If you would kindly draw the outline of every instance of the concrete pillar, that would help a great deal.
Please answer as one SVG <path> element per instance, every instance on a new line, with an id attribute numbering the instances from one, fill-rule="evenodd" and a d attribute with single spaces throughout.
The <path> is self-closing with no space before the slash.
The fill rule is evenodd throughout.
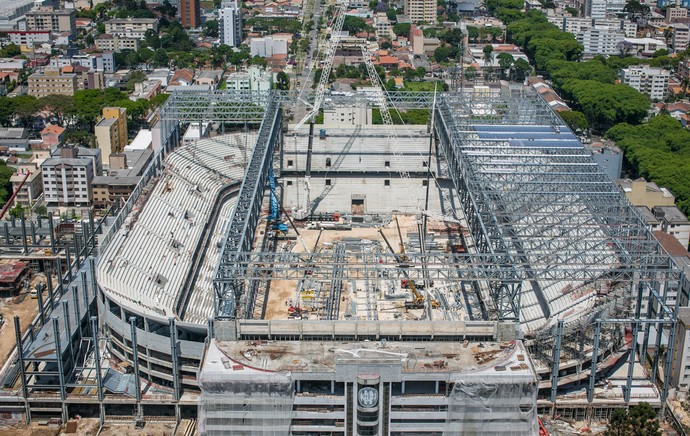
<path id="1" fill-rule="evenodd" d="M 137 405 L 138 416 L 142 416 L 141 403 L 141 386 L 138 355 L 138 349 L 137 336 L 136 325 L 137 317 L 130 317 L 129 320 L 130 325 L 131 335 L 133 362 L 133 366 L 135 381 L 135 390 Z"/>

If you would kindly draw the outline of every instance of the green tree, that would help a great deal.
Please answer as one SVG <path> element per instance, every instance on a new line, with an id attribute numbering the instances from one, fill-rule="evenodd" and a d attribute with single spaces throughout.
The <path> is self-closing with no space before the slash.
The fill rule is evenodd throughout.
<path id="1" fill-rule="evenodd" d="M 281 90 L 289 90 L 290 88 L 290 81 L 289 77 L 284 71 L 280 71 L 276 76 L 276 89 Z"/>
<path id="2" fill-rule="evenodd" d="M 393 26 L 393 32 L 398 36 L 400 36 L 409 37 L 411 28 L 411 24 L 409 23 L 397 23 L 397 24 Z"/>
<path id="3" fill-rule="evenodd" d="M 641 436 L 653 436 L 662 435 L 656 413 L 648 403 L 642 402 L 640 404 L 630 407 L 628 411 L 624 409 L 618 409 L 613 412 L 606 431 L 604 433 L 605 436 L 626 436 L 630 435 Z"/>
<path id="4" fill-rule="evenodd" d="M 521 81 L 525 79 L 531 72 L 532 68 L 528 61 L 523 58 L 518 58 L 514 64 L 515 76 L 515 80 Z"/>
<path id="5" fill-rule="evenodd" d="M 493 46 L 491 45 L 485 45 L 483 49 L 484 61 L 487 65 L 488 65 L 492 64 L 492 60 Z"/>
<path id="6" fill-rule="evenodd" d="M 13 98 L 13 108 L 14 116 L 18 118 L 21 124 L 25 127 L 27 127 L 31 125 L 33 118 L 36 113 L 40 108 L 39 102 L 35 97 L 27 95 L 20 95 Z"/>
<path id="7" fill-rule="evenodd" d="M 24 211 L 23 205 L 17 204 L 14 207 L 9 210 L 9 213 L 10 217 L 17 219 L 21 218 L 22 215 Z"/>
<path id="8" fill-rule="evenodd" d="M 515 61 L 512 55 L 508 53 L 498 53 L 497 58 L 498 64 L 501 69 L 501 73 L 504 78 L 508 76 L 508 72 L 513 66 Z"/>
<path id="9" fill-rule="evenodd" d="M 205 36 L 210 37 L 214 37 L 212 38 L 218 37 L 219 31 L 219 22 L 216 20 L 208 20 L 204 25 L 203 32 Z"/>
<path id="10" fill-rule="evenodd" d="M 582 112 L 576 111 L 563 111 L 558 113 L 559 115 L 572 131 L 578 133 L 583 133 L 587 132 L 589 125 L 586 118 Z"/>
<path id="11" fill-rule="evenodd" d="M 637 22 L 642 19 L 646 19 L 650 12 L 650 7 L 642 3 L 638 0 L 628 0 L 623 10 L 625 12 L 627 12 L 629 17 L 631 21 Z"/>
<path id="12" fill-rule="evenodd" d="M 20 47 L 14 44 L 10 43 L 0 50 L 0 57 L 7 58 L 9 58 L 17 56 L 21 54 L 21 50 Z"/>
<path id="13" fill-rule="evenodd" d="M 69 144 L 75 144 L 82 147 L 86 147 L 91 148 L 95 146 L 95 137 L 93 134 L 83 130 L 70 130 L 65 135 L 65 142 Z"/>
<path id="14" fill-rule="evenodd" d="M 367 26 L 365 20 L 359 17 L 354 16 L 350 15 L 346 15 L 343 24 L 343 30 L 347 31 L 351 34 L 355 34 L 362 31 L 366 29 Z"/>
<path id="15" fill-rule="evenodd" d="M 55 94 L 51 94 L 41 98 L 38 101 L 39 107 L 50 112 L 57 117 L 62 122 L 65 114 L 73 111 L 74 103 L 74 98 L 71 96 Z"/>

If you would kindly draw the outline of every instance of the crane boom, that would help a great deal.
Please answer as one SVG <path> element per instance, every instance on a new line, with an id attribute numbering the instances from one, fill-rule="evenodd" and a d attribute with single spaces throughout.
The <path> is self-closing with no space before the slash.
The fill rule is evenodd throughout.
<path id="1" fill-rule="evenodd" d="M 377 88 L 375 100 L 380 109 L 381 116 L 383 121 L 386 126 L 386 130 L 390 147 L 394 155 L 398 161 L 398 165 L 401 179 L 409 179 L 409 173 L 405 168 L 405 163 L 404 158 L 397 146 L 396 141 L 397 137 L 393 125 L 393 121 L 391 116 L 384 85 L 371 60 L 372 55 L 365 44 L 361 48 L 363 57 L 370 80 L 373 86 Z"/>
<path id="2" fill-rule="evenodd" d="M 326 51 L 326 55 L 322 72 L 317 88 L 313 106 L 307 115 L 296 125 L 295 130 L 301 128 L 308 120 L 313 119 L 317 116 L 321 108 L 331 72 L 338 43 L 340 42 L 342 28 L 344 23 L 345 15 L 345 7 L 339 4 L 334 11 L 335 21 L 331 31 L 331 38 Z"/>

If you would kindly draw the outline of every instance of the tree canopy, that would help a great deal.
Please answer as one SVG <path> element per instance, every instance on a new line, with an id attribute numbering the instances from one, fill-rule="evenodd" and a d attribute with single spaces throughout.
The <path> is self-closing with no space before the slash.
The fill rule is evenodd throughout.
<path id="1" fill-rule="evenodd" d="M 635 177 L 643 177 L 660 185 L 667 187 L 675 196 L 677 205 L 685 214 L 690 214 L 690 132 L 683 128 L 679 122 L 670 116 L 664 115 L 652 118 L 647 124 L 634 126 L 627 123 L 616 125 L 605 134 L 607 138 L 615 141 L 617 145 L 623 149 L 625 158 L 628 165 Z"/>
<path id="2" fill-rule="evenodd" d="M 627 436 L 631 435 L 640 436 L 652 436 L 661 435 L 657 414 L 647 402 L 641 402 L 640 404 L 632 406 L 627 411 L 624 409 L 618 409 L 613 412 L 606 431 L 604 433 L 605 436 Z"/>

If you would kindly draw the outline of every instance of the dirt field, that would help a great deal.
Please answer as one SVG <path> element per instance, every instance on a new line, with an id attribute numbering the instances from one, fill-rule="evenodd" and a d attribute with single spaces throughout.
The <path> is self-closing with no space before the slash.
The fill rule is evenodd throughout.
<path id="1" fill-rule="evenodd" d="M 37 300 L 30 297 L 30 290 L 24 290 L 18 297 L 0 299 L 0 313 L 3 317 L 5 322 L 0 329 L 0 367 L 4 364 L 7 358 L 16 346 L 16 342 L 13 317 L 16 315 L 20 317 L 20 322 L 22 334 L 26 332 L 30 323 L 31 323 L 38 313 L 38 305 Z M 48 298 L 47 292 L 44 292 L 43 297 L 44 303 Z M 45 282 L 45 277 L 41 277 Z"/>
<path id="2" fill-rule="evenodd" d="M 288 306 L 286 306 L 285 301 L 295 298 L 296 292 L 297 281 L 293 280 L 272 280 L 269 295 L 269 301 L 266 307 L 265 319 L 286 319 Z"/>
<path id="3" fill-rule="evenodd" d="M 110 424 L 106 424 L 99 435 L 106 436 L 172 436 L 175 426 L 175 422 L 147 422 L 142 429 L 136 429 L 133 423 Z M 60 434 L 66 434 L 64 425 L 60 428 L 33 423 L 29 426 L 18 426 L 0 429 L 0 436 L 54 436 Z M 95 418 L 85 418 L 79 420 L 76 433 L 70 433 L 77 436 L 97 436 L 99 428 L 99 420 Z M 178 429 L 178 434 L 182 434 L 189 424 L 189 420 L 182 420 Z"/>
<path id="4" fill-rule="evenodd" d="M 286 300 L 296 299 L 297 280 L 272 280 L 266 312 L 265 319 L 287 319 L 287 311 Z M 325 243 L 332 243 L 347 238 L 359 238 L 383 242 L 377 228 L 371 227 L 367 228 L 357 228 L 347 231 L 336 231 L 324 230 L 319 240 L 319 249 Z M 407 215 L 402 215 L 398 217 L 403 238 L 406 241 L 408 232 L 417 232 L 416 220 L 415 216 Z M 395 221 L 391 221 L 387 226 L 382 229 L 396 253 L 400 251 L 399 238 Z M 301 227 L 300 232 L 306 246 L 311 250 L 314 246 L 320 230 L 311 230 Z M 346 299 L 340 306 L 341 317 L 349 304 L 348 283 L 343 283 Z M 291 251 L 301 253 L 305 251 L 299 240 Z M 294 230 L 290 229 L 289 234 L 295 236 Z"/>

